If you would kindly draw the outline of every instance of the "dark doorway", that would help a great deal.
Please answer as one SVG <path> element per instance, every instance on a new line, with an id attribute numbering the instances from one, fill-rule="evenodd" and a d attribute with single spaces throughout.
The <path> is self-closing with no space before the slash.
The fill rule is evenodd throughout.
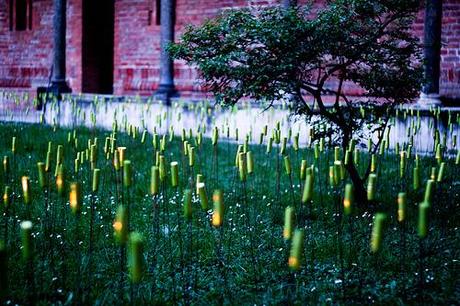
<path id="1" fill-rule="evenodd" d="M 114 0 L 83 0 L 83 19 L 82 52 L 82 91 L 88 93 L 113 94 L 113 68 L 114 46 Z"/>

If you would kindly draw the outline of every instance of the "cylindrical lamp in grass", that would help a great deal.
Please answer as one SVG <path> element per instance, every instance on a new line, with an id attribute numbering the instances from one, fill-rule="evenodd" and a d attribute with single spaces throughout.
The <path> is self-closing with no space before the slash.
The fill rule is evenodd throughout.
<path id="1" fill-rule="evenodd" d="M 439 164 L 442 160 L 442 148 L 441 144 L 438 143 L 436 147 L 435 157 Z"/>
<path id="2" fill-rule="evenodd" d="M 47 184 L 46 178 L 45 167 L 45 163 L 41 162 L 39 162 L 37 163 L 38 173 L 38 177 L 39 185 L 42 189 L 46 188 Z"/>
<path id="3" fill-rule="evenodd" d="M 338 160 L 334 162 L 334 177 L 336 185 L 338 185 L 342 179 L 343 180 L 345 177 L 345 169 L 344 169 L 342 161 Z"/>
<path id="4" fill-rule="evenodd" d="M 400 178 L 403 178 L 405 172 L 406 164 L 406 153 L 405 151 L 401 151 L 400 156 Z"/>
<path id="5" fill-rule="evenodd" d="M 398 201 L 397 199 L 398 205 L 398 222 L 404 222 L 406 218 L 407 199 L 407 196 L 405 192 L 400 192 L 398 195 Z"/>
<path id="6" fill-rule="evenodd" d="M 32 231 L 33 225 L 31 221 L 22 221 L 20 224 L 21 234 L 22 252 L 22 256 L 25 261 L 31 261 L 33 256 L 32 234 Z"/>
<path id="7" fill-rule="evenodd" d="M 299 270 L 301 266 L 302 256 L 303 245 L 304 235 L 304 231 L 301 229 L 296 229 L 294 232 L 292 240 L 292 244 L 289 257 L 288 264 L 289 268 L 294 271 L 298 271 Z"/>
<path id="8" fill-rule="evenodd" d="M 420 176 L 419 167 L 414 167 L 413 170 L 413 190 L 417 190 L 420 186 Z"/>
<path id="9" fill-rule="evenodd" d="M 156 166 L 152 166 L 151 169 L 151 173 L 150 190 L 150 194 L 153 195 L 158 195 L 159 191 L 160 182 L 159 173 L 159 168 Z"/>
<path id="10" fill-rule="evenodd" d="M 197 184 L 197 188 L 199 197 L 200 199 L 201 207 L 205 212 L 208 208 L 208 199 L 205 187 L 205 184 L 202 182 L 198 183 Z"/>
<path id="11" fill-rule="evenodd" d="M 196 177 L 196 194 L 199 194 L 198 185 L 198 184 L 203 183 L 204 183 L 204 176 L 201 174 L 197 174 Z"/>
<path id="12" fill-rule="evenodd" d="M 11 150 L 14 155 L 16 152 L 17 147 L 16 146 L 16 138 L 14 135 L 12 138 L 12 143 Z"/>
<path id="13" fill-rule="evenodd" d="M 352 213 L 353 209 L 354 193 L 354 189 L 352 184 L 351 183 L 347 183 L 345 187 L 345 193 L 343 203 L 344 207 L 344 211 L 345 215 L 349 215 Z"/>
<path id="14" fill-rule="evenodd" d="M 8 156 L 4 156 L 3 161 L 3 170 L 5 175 L 9 175 L 10 171 L 10 167 L 9 158 Z"/>
<path id="15" fill-rule="evenodd" d="M 74 215 L 76 215 L 80 213 L 82 204 L 82 195 L 81 186 L 79 182 L 75 182 L 70 184 L 70 190 L 69 201 L 71 210 Z"/>
<path id="16" fill-rule="evenodd" d="M 90 148 L 90 161 L 93 165 L 94 164 L 97 162 L 97 148 L 96 144 L 92 144 Z"/>
<path id="17" fill-rule="evenodd" d="M 337 180 L 335 178 L 336 173 L 335 172 L 334 166 L 329 166 L 329 184 L 331 187 L 335 187 L 336 186 L 336 182 Z"/>
<path id="18" fill-rule="evenodd" d="M 117 171 L 119 171 L 121 167 L 120 166 L 120 152 L 119 150 L 115 150 L 114 152 L 113 163 L 114 169 Z"/>
<path id="19" fill-rule="evenodd" d="M 353 156 L 354 162 L 355 165 L 359 165 L 360 153 L 359 149 L 356 147 L 355 147 Z"/>
<path id="20" fill-rule="evenodd" d="M 154 165 L 157 166 L 159 166 L 159 162 L 161 153 L 158 151 L 156 151 L 155 154 L 155 161 Z"/>
<path id="21" fill-rule="evenodd" d="M 235 157 L 235 167 L 237 167 L 238 169 L 239 165 L 239 154 L 243 152 L 243 145 L 238 145 L 237 150 Z"/>
<path id="22" fill-rule="evenodd" d="M 344 165 L 346 165 L 346 166 L 350 164 L 351 162 L 352 151 L 348 150 L 346 150 L 345 155 L 344 161 Z"/>
<path id="23" fill-rule="evenodd" d="M 198 147 L 201 148 L 203 135 L 201 131 L 200 131 L 197 136 L 196 141 Z"/>
<path id="24" fill-rule="evenodd" d="M 437 182 L 442 182 L 444 178 L 445 168 L 446 164 L 445 162 L 441 162 L 441 164 L 440 164 L 438 173 L 437 178 Z"/>
<path id="25" fill-rule="evenodd" d="M 239 175 L 240 179 L 242 182 L 246 181 L 247 168 L 246 163 L 246 153 L 242 152 L 240 152 L 238 156 L 238 161 Z"/>
<path id="26" fill-rule="evenodd" d="M 284 155 L 286 150 L 287 140 L 287 138 L 285 137 L 283 137 L 280 149 L 280 155 Z"/>
<path id="27" fill-rule="evenodd" d="M 160 143 L 160 152 L 163 153 L 166 151 L 166 133 L 165 136 L 164 134 L 162 138 L 161 136 Z"/>
<path id="28" fill-rule="evenodd" d="M 133 175 L 132 170 L 132 165 L 130 160 L 124 160 L 123 165 L 123 183 L 126 188 L 128 188 L 132 186 Z"/>
<path id="29" fill-rule="evenodd" d="M 47 151 L 45 163 L 45 172 L 49 172 L 51 168 L 51 151 L 49 151 L 51 150 Z"/>
<path id="30" fill-rule="evenodd" d="M 426 189 L 425 188 L 424 198 L 424 202 L 430 204 L 432 199 L 433 194 L 435 185 L 435 181 L 431 179 L 429 180 L 427 180 Z"/>
<path id="31" fill-rule="evenodd" d="M 193 167 L 195 162 L 195 148 L 193 146 L 189 146 L 188 151 L 189 163 L 189 167 Z"/>
<path id="32" fill-rule="evenodd" d="M 59 165 L 63 163 L 63 156 L 64 152 L 63 152 L 64 150 L 63 145 L 58 145 L 57 150 L 56 160 L 56 164 Z"/>
<path id="33" fill-rule="evenodd" d="M 293 207 L 289 206 L 285 208 L 285 216 L 283 234 L 283 238 L 286 240 L 290 240 L 292 236 L 293 225 L 294 219 L 294 211 Z"/>
<path id="34" fill-rule="evenodd" d="M 124 245 L 126 243 L 128 236 L 128 230 L 127 225 L 128 221 L 127 216 L 128 218 L 125 208 L 121 205 L 120 205 L 117 210 L 115 220 L 113 224 L 115 241 L 120 245 Z"/>
<path id="35" fill-rule="evenodd" d="M 106 137 L 105 139 L 104 148 L 104 150 L 103 148 L 105 154 L 109 153 L 110 145 L 110 137 Z"/>
<path id="36" fill-rule="evenodd" d="M 248 174 L 252 174 L 254 171 L 254 162 L 253 155 L 251 151 L 249 151 L 246 153 L 247 165 L 247 172 Z"/>
<path id="37" fill-rule="evenodd" d="M 295 152 L 296 150 L 296 153 L 299 149 L 299 135 L 298 133 L 294 136 L 293 141 L 293 148 Z"/>
<path id="38" fill-rule="evenodd" d="M 140 282 L 142 278 L 144 269 L 143 250 L 143 240 L 142 235 L 136 232 L 134 232 L 129 235 L 128 252 L 128 259 L 129 277 L 132 283 L 136 284 Z"/>
<path id="39" fill-rule="evenodd" d="M 336 146 L 334 148 L 334 161 L 339 161 L 340 159 L 340 147 Z"/>
<path id="40" fill-rule="evenodd" d="M 377 165 L 377 156 L 374 154 L 372 154 L 371 157 L 371 162 L 370 171 L 371 173 L 375 173 Z"/>
<path id="41" fill-rule="evenodd" d="M 92 187 L 92 192 L 97 192 L 99 190 L 100 174 L 100 169 L 96 168 L 93 170 Z"/>
<path id="42" fill-rule="evenodd" d="M 314 156 L 315 160 L 318 160 L 320 155 L 320 152 L 319 145 L 320 144 L 316 143 L 314 145 Z"/>
<path id="43" fill-rule="evenodd" d="M 159 173 L 160 181 L 165 181 L 166 177 L 166 161 L 164 155 L 160 155 L 159 158 Z"/>
<path id="44" fill-rule="evenodd" d="M 26 204 L 30 204 L 31 199 L 30 188 L 30 184 L 29 177 L 25 176 L 23 176 L 21 180 L 22 187 L 23 193 L 24 203 Z"/>
<path id="45" fill-rule="evenodd" d="M 212 221 L 212 225 L 215 227 L 221 227 L 223 223 L 224 214 L 224 210 L 223 193 L 221 190 L 215 190 L 213 194 L 213 206 Z"/>
<path id="46" fill-rule="evenodd" d="M 302 198 L 302 203 L 307 203 L 307 202 L 312 200 L 313 196 L 313 178 L 312 174 L 308 173 L 307 172 L 304 188 Z"/>
<path id="47" fill-rule="evenodd" d="M 367 197 L 369 201 L 371 201 L 375 200 L 376 189 L 376 185 L 377 175 L 373 173 L 372 172 L 369 176 L 368 180 L 367 193 Z"/>
<path id="48" fill-rule="evenodd" d="M 216 127 L 214 127 L 212 134 L 212 145 L 215 146 L 217 145 L 219 133 L 218 132 L 218 128 Z"/>
<path id="49" fill-rule="evenodd" d="M 178 162 L 174 161 L 170 163 L 171 173 L 171 186 L 173 187 L 177 187 L 179 183 L 179 171 Z"/>
<path id="50" fill-rule="evenodd" d="M 306 160 L 302 160 L 301 162 L 300 173 L 300 180 L 304 180 L 306 177 L 306 170 L 308 166 L 307 167 L 307 162 Z"/>
<path id="51" fill-rule="evenodd" d="M 280 129 L 275 129 L 274 132 L 274 139 L 275 143 L 279 145 L 281 141 L 281 133 Z"/>
<path id="52" fill-rule="evenodd" d="M 147 134 L 147 130 L 144 130 L 141 137 L 141 143 L 144 144 L 146 140 Z"/>
<path id="53" fill-rule="evenodd" d="M 273 138 L 271 137 L 269 137 L 267 143 L 266 153 L 271 153 L 272 148 L 273 144 Z"/>
<path id="54" fill-rule="evenodd" d="M 190 221 L 192 218 L 192 192 L 190 189 L 186 189 L 184 190 L 183 207 L 183 214 L 185 219 Z"/>
<path id="55" fill-rule="evenodd" d="M 434 181 L 436 180 L 437 176 L 437 169 L 436 167 L 432 167 L 431 170 L 430 179 Z"/>
<path id="56" fill-rule="evenodd" d="M 285 171 L 288 176 L 292 175 L 291 174 L 291 162 L 289 156 L 290 155 L 286 155 L 285 157 L 284 155 L 284 161 Z"/>
<path id="57" fill-rule="evenodd" d="M 380 250 L 383 238 L 383 233 L 384 227 L 386 220 L 387 217 L 385 213 L 377 213 L 374 220 L 371 237 L 371 251 L 372 253 L 376 253 Z"/>
<path id="58" fill-rule="evenodd" d="M 79 169 L 79 165 L 80 165 L 78 154 L 77 157 L 74 161 L 74 173 L 77 174 Z"/>
<path id="59" fill-rule="evenodd" d="M 9 186 L 5 186 L 4 190 L 3 199 L 3 204 L 5 209 L 8 209 L 11 203 L 11 187 Z"/>
<path id="60" fill-rule="evenodd" d="M 65 175 L 63 165 L 61 165 L 63 164 L 59 165 L 58 172 L 56 178 L 56 186 L 58 194 L 58 195 L 62 197 L 65 196 Z"/>
<path id="61" fill-rule="evenodd" d="M 117 148 L 119 160 L 119 166 L 122 167 L 126 157 L 126 147 L 119 147 Z"/>
<path id="62" fill-rule="evenodd" d="M 424 202 L 420 203 L 419 206 L 418 227 L 418 236 L 422 239 L 426 237 L 428 233 L 429 211 L 430 207 L 430 203 Z"/>

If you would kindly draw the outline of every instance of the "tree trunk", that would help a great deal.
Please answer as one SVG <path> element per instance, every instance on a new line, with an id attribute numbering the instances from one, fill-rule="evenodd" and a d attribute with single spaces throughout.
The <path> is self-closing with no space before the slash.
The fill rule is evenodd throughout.
<path id="1" fill-rule="evenodd" d="M 355 201 L 359 209 L 363 209 L 366 208 L 368 203 L 367 198 L 367 194 L 366 190 L 364 186 L 364 179 L 361 178 L 356 167 L 351 160 L 345 167 L 352 181 L 354 187 L 354 191 Z M 343 136 L 342 148 L 345 153 L 347 149 L 351 140 L 351 131 L 347 131 L 348 127 L 341 126 L 343 132 L 344 138 Z"/>
<path id="2" fill-rule="evenodd" d="M 351 181 L 352 180 L 355 192 L 355 201 L 357 205 L 360 209 L 362 209 L 366 208 L 368 202 L 367 199 L 367 194 L 366 190 L 364 186 L 364 182 L 361 178 L 355 166 L 351 161 L 346 167 L 347 171 L 350 176 Z"/>

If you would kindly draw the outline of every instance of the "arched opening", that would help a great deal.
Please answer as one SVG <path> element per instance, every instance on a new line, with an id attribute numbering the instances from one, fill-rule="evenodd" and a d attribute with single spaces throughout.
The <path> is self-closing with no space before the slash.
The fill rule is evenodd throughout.
<path id="1" fill-rule="evenodd" d="M 83 19 L 82 52 L 82 91 L 89 93 L 112 94 L 113 90 L 114 32 L 114 0 L 83 0 Z"/>

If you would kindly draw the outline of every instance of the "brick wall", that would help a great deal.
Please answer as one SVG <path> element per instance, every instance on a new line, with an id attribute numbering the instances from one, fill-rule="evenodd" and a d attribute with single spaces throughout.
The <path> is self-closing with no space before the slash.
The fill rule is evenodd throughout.
<path id="1" fill-rule="evenodd" d="M 32 12 L 32 28 L 24 31 L 10 31 L 9 24 L 9 1 L 0 1 L 0 87 L 5 88 L 19 88 L 23 89 L 34 88 L 45 85 L 48 83 L 52 61 L 52 52 L 53 38 L 52 34 L 53 16 L 53 7 L 52 0 L 34 0 Z M 70 86 L 78 92 L 81 87 L 81 21 L 81 0 L 68 0 L 67 31 L 67 76 Z"/>
<path id="2" fill-rule="evenodd" d="M 460 97 L 460 0 L 445 0 L 443 6 L 442 40 L 441 61 L 441 71 L 440 90 L 445 96 L 454 97 Z"/>
<path id="3" fill-rule="evenodd" d="M 160 26 L 155 23 L 155 0 L 116 0 L 115 5 L 114 38 L 114 94 L 134 94 L 149 95 L 156 89 L 159 82 Z M 9 1 L 0 1 L 0 62 L 0 87 L 30 89 L 47 83 L 52 61 L 52 0 L 33 0 L 33 23 L 32 30 L 20 31 L 9 31 Z M 441 93 L 451 97 L 460 97 L 460 0 L 445 0 L 444 5 L 442 34 Z M 213 17 L 224 9 L 246 6 L 264 6 L 277 4 L 281 0 L 176 0 L 176 38 L 177 40 L 186 24 L 200 24 L 204 19 Z M 67 31 L 67 79 L 74 92 L 82 91 L 82 0 L 68 0 Z M 174 70 L 176 86 L 183 96 L 205 96 L 198 81 L 198 73 L 180 61 L 176 61 Z M 413 30 L 420 38 L 423 34 L 423 12 L 420 12 Z M 360 90 L 351 84 L 346 84 L 346 88 L 350 93 L 359 94 Z M 315 1 L 317 6 L 325 1 Z"/>

